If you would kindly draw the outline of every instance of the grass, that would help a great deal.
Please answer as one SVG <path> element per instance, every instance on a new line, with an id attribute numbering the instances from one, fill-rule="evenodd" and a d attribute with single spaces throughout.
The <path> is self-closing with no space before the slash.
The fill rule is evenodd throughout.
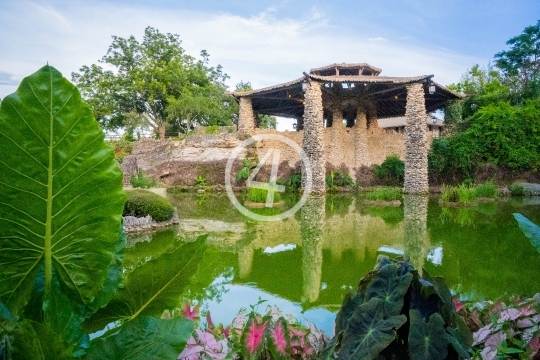
<path id="1" fill-rule="evenodd" d="M 389 201 L 400 200 L 402 197 L 402 192 L 401 188 L 393 187 L 378 187 L 366 193 L 366 199 L 374 201 Z"/>
<path id="2" fill-rule="evenodd" d="M 145 188 L 145 189 L 149 188 L 156 187 L 156 181 L 150 178 L 149 178 L 143 173 L 139 171 L 137 175 L 133 175 L 130 180 L 130 184 L 135 188 Z"/>
<path id="3" fill-rule="evenodd" d="M 476 187 L 475 189 L 477 197 L 494 198 L 498 197 L 498 191 L 496 185 L 491 181 L 488 182 L 477 186 Z"/>
<path id="4" fill-rule="evenodd" d="M 511 196 L 524 196 L 524 187 L 520 185 L 516 184 L 512 184 L 507 188 L 510 190 Z"/>
<path id="5" fill-rule="evenodd" d="M 443 185 L 441 189 L 441 198 L 443 202 L 451 202 L 470 203 L 476 200 L 477 196 L 477 188 L 464 184 L 462 184 L 456 187 L 452 186 Z M 483 187 L 481 191 L 485 194 L 489 194 L 491 192 L 491 188 L 486 186 L 485 188 Z M 496 187 L 495 189 L 495 195 L 496 193 Z M 489 195 L 484 197 L 490 197 Z"/>
<path id="6" fill-rule="evenodd" d="M 246 199 L 250 202 L 261 203 L 266 203 L 266 202 L 268 191 L 266 190 L 254 188 L 249 188 L 248 190 Z M 277 202 L 281 200 L 281 196 L 279 192 L 275 191 L 274 194 L 274 202 Z"/>

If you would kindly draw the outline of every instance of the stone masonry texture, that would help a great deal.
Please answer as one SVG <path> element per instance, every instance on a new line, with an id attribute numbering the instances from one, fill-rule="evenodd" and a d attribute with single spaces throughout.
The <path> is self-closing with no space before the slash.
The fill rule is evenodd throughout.
<path id="1" fill-rule="evenodd" d="M 311 81 L 305 94 L 304 125 L 302 146 L 310 162 L 312 173 L 312 180 L 311 191 L 315 193 L 325 193 L 325 166 L 326 162 L 324 148 L 324 128 L 323 117 L 322 94 L 321 85 L 315 81 Z M 304 189 L 307 185 L 306 180 L 306 176 L 302 176 L 302 186 Z M 304 175 L 305 170 L 303 165 L 302 172 Z"/>
<path id="2" fill-rule="evenodd" d="M 245 132 L 250 133 L 254 130 L 255 126 L 255 118 L 252 106 L 252 101 L 250 97 L 241 97 L 240 100 L 239 107 L 238 130 Z"/>
<path id="3" fill-rule="evenodd" d="M 405 167 L 404 188 L 404 192 L 412 194 L 417 194 L 428 193 L 428 147 L 426 131 L 427 127 L 425 121 L 426 114 L 424 92 L 421 82 L 407 86 L 406 121 Z"/>

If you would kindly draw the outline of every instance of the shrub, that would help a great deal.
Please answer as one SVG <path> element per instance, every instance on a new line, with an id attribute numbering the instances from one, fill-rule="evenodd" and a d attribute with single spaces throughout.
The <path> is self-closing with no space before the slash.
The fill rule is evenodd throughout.
<path id="1" fill-rule="evenodd" d="M 402 185 L 404 178 L 404 172 L 405 166 L 403 161 L 396 155 L 391 155 L 386 158 L 380 165 L 374 165 L 374 169 L 375 175 L 377 179 L 387 184 L 392 185 Z"/>
<path id="2" fill-rule="evenodd" d="M 346 171 L 339 169 L 337 170 L 330 170 L 330 171 L 326 178 L 326 184 L 327 188 L 331 189 L 335 189 L 338 187 L 352 186 L 354 183 L 352 179 Z"/>
<path id="3" fill-rule="evenodd" d="M 496 185 L 491 181 L 486 183 L 476 186 L 475 190 L 477 198 L 478 197 L 494 198 L 498 195 L 498 191 Z"/>
<path id="4" fill-rule="evenodd" d="M 220 134 L 221 132 L 221 130 L 219 126 L 215 125 L 210 125 L 212 126 L 207 126 L 205 129 L 205 133 L 208 134 Z"/>
<path id="5" fill-rule="evenodd" d="M 204 175 L 200 174 L 195 178 L 195 183 L 197 187 L 205 187 L 206 185 L 206 177 Z"/>
<path id="6" fill-rule="evenodd" d="M 266 202 L 268 191 L 263 189 L 253 188 L 249 188 L 247 194 L 247 200 L 251 202 L 262 203 L 266 203 Z M 277 202 L 281 200 L 281 196 L 279 192 L 275 191 L 274 194 L 274 202 Z"/>
<path id="7" fill-rule="evenodd" d="M 379 187 L 373 189 L 366 193 L 366 199 L 374 201 L 389 201 L 400 200 L 402 197 L 402 189 L 395 187 Z"/>
<path id="8" fill-rule="evenodd" d="M 123 216 L 130 216 L 143 217 L 149 215 L 157 222 L 170 220 L 174 214 L 174 209 L 172 204 L 166 199 L 158 195 L 146 190 L 126 190 L 127 199 L 124 207 Z"/>
<path id="9" fill-rule="evenodd" d="M 130 180 L 130 184 L 135 188 L 145 188 L 143 189 L 151 188 L 156 186 L 156 181 L 146 176 L 143 172 L 139 171 L 137 174 L 132 176 Z"/>
<path id="10" fill-rule="evenodd" d="M 430 276 L 424 269 L 422 277 L 407 260 L 399 259 L 390 259 L 384 256 L 379 256 L 375 269 L 360 280 L 358 290 L 346 295 L 341 308 L 336 317 L 335 324 L 335 336 L 319 358 L 329 359 L 336 351 L 338 359 L 446 359 L 469 358 L 468 349 L 472 342 L 472 336 L 465 323 L 454 309 L 451 294 L 443 278 Z"/>
<path id="11" fill-rule="evenodd" d="M 524 196 L 524 187 L 520 185 L 516 184 L 512 184 L 507 188 L 510 190 L 511 196 Z"/>
<path id="12" fill-rule="evenodd" d="M 132 143 L 128 140 L 124 138 L 123 139 L 112 142 L 113 148 L 115 152 L 115 156 L 122 156 L 129 155 L 132 153 L 133 149 Z"/>
<path id="13" fill-rule="evenodd" d="M 282 184 L 286 187 L 286 190 L 290 191 L 294 191 L 300 189 L 302 184 L 302 177 L 300 173 L 294 173 L 290 175 L 290 177 L 283 181 L 282 180 Z"/>

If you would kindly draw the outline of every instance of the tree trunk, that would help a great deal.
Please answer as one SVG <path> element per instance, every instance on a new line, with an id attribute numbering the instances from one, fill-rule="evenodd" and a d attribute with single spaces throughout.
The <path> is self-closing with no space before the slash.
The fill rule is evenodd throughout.
<path id="1" fill-rule="evenodd" d="M 164 140 L 165 138 L 165 126 L 166 125 L 162 124 L 158 126 L 158 130 L 159 138 L 160 140 Z"/>

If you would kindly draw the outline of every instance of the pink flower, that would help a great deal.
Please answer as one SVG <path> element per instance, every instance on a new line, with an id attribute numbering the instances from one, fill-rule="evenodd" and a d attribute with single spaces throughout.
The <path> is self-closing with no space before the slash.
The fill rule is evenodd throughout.
<path id="1" fill-rule="evenodd" d="M 264 333 L 266 329 L 266 322 L 259 325 L 256 324 L 255 319 L 252 319 L 250 327 L 248 332 L 246 335 L 246 346 L 250 354 L 253 355 L 257 350 L 262 343 L 264 337 Z"/>
<path id="2" fill-rule="evenodd" d="M 453 303 L 456 311 L 458 312 L 463 308 L 465 307 L 465 303 L 461 302 L 456 298 L 453 298 Z"/>
<path id="3" fill-rule="evenodd" d="M 278 352 L 279 353 L 285 357 L 286 353 L 287 342 L 285 338 L 284 330 L 281 322 L 278 322 L 275 328 L 276 329 L 271 330 L 272 338 L 274 342 L 276 348 Z"/>
<path id="4" fill-rule="evenodd" d="M 187 318 L 193 321 L 195 321 L 199 319 L 199 306 L 195 305 L 194 307 L 193 305 L 193 311 L 191 306 L 187 301 L 182 309 L 182 315 Z"/>

